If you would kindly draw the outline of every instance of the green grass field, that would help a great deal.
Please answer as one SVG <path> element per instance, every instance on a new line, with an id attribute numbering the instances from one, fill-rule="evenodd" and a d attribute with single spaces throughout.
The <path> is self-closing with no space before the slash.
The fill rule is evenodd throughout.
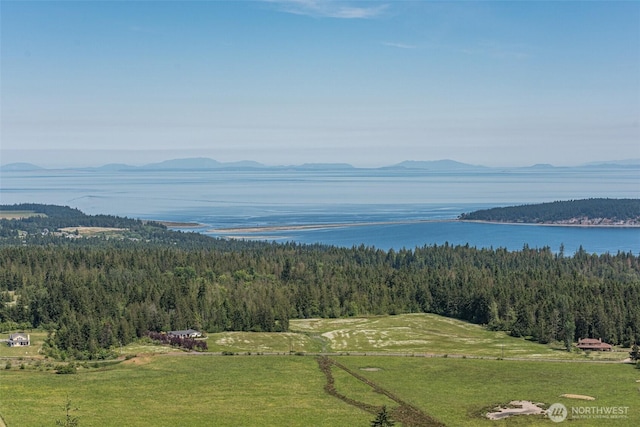
<path id="1" fill-rule="evenodd" d="M 43 343 L 48 333 L 41 331 L 26 331 L 20 331 L 28 334 L 30 337 L 32 345 L 25 347 L 8 347 L 6 343 L 2 342 L 0 344 L 0 358 L 9 358 L 13 359 L 24 358 L 41 357 L 40 351 Z M 6 332 L 0 333 L 0 337 L 3 339 L 8 339 L 10 333 L 19 332 L 17 331 L 13 331 L 11 332 Z M 0 370 L 3 366 L 0 362 Z"/>
<path id="2" fill-rule="evenodd" d="M 266 333 L 244 332 L 222 332 L 224 333 L 209 334 L 207 341 L 209 351 L 214 352 L 230 351 L 240 353 L 244 353 L 248 352 L 255 353 L 261 352 L 266 353 L 309 352 L 321 352 L 323 341 L 320 337 L 313 337 L 299 333 Z"/>
<path id="3" fill-rule="evenodd" d="M 411 357 L 340 357 L 340 362 L 376 383 L 380 386 L 393 392 L 449 426 L 517 426 L 554 425 L 554 423 L 540 416 L 520 416 L 498 421 L 490 421 L 480 416 L 490 407 L 516 400 L 527 400 L 544 403 L 548 406 L 557 402 L 564 404 L 570 410 L 574 406 L 628 407 L 628 418 L 615 420 L 593 419 L 568 420 L 566 424 L 577 426 L 640 426 L 640 372 L 628 364 L 489 360 Z M 577 394 L 595 397 L 594 402 L 559 397 L 563 394 Z M 362 370 L 361 367 L 378 367 L 378 371 Z"/>
<path id="4" fill-rule="evenodd" d="M 115 350 L 119 353 L 139 356 L 122 362 L 81 363 L 76 375 L 55 375 L 58 363 L 42 359 L 37 352 L 47 334 L 38 331 L 30 333 L 34 345 L 26 349 L 13 349 L 0 345 L 0 362 L 11 360 L 10 370 L 0 363 L 0 412 L 8 427 L 55 425 L 55 420 L 64 418 L 64 405 L 68 396 L 82 426 L 275 426 L 368 426 L 374 415 L 325 392 L 327 380 L 315 356 L 289 355 L 290 351 L 306 353 L 331 352 L 342 354 L 330 357 L 352 372 L 369 380 L 370 385 L 336 365 L 331 367 L 336 393 L 365 405 L 386 406 L 392 411 L 398 408 L 398 402 L 380 391 L 387 392 L 448 426 L 534 426 L 555 424 L 541 416 L 523 416 L 497 421 L 486 420 L 484 413 L 494 406 L 516 400 L 529 400 L 547 405 L 559 402 L 567 406 L 628 407 L 627 418 L 615 420 L 591 419 L 570 419 L 567 425 L 582 426 L 619 425 L 640 426 L 640 371 L 627 364 L 598 362 L 598 358 L 625 358 L 626 352 L 587 355 L 562 351 L 552 345 L 543 345 L 486 330 L 478 326 L 433 315 L 404 315 L 368 318 L 292 320 L 290 334 L 242 332 L 211 334 L 207 338 L 209 354 L 192 355 L 141 341 Z M 590 395 L 596 400 L 588 402 L 563 398 L 562 394 Z M 220 356 L 221 351 L 230 351 L 240 355 Z M 496 360 L 504 350 L 505 360 Z"/>
<path id="5" fill-rule="evenodd" d="M 548 359 L 560 360 L 573 359 L 606 360 L 624 360 L 628 354 L 626 348 L 616 352 L 567 352 L 561 342 L 543 345 L 521 338 L 514 338 L 503 332 L 489 331 L 481 326 L 432 314 L 404 314 L 406 315 L 331 319 L 294 319 L 290 321 L 290 333 L 226 332 L 209 334 L 207 342 L 210 352 L 259 353 L 286 353 L 290 352 L 329 353 L 410 354 L 423 354 L 496 358 L 523 358 L 535 360 Z"/>
<path id="6" fill-rule="evenodd" d="M 142 357 L 97 369 L 80 369 L 76 375 L 57 375 L 52 371 L 18 370 L 0 371 L 0 412 L 9 427 L 52 425 L 64 416 L 63 406 L 68 395 L 82 426 L 239 426 L 367 426 L 374 416 L 324 393 L 325 378 L 319 369 L 315 357 L 285 356 L 158 356 Z M 492 422 L 483 417 L 484 411 L 492 406 L 520 399 L 549 404 L 560 402 L 568 406 L 629 406 L 628 418 L 615 421 L 611 425 L 633 426 L 640 424 L 640 372 L 625 364 L 519 361 L 383 356 L 334 356 L 336 360 L 407 402 L 449 426 L 521 426 L 554 425 L 542 417 L 523 416 Z M 397 404 L 341 370 L 333 368 L 336 390 L 350 398 L 373 405 L 387 405 L 391 410 Z M 571 420 L 569 426 L 605 426 L 607 420 Z M 560 398 L 563 393 L 585 394 L 595 397 L 596 401 L 588 402 Z"/>
<path id="7" fill-rule="evenodd" d="M 371 418 L 369 414 L 339 401 L 323 392 L 324 378 L 313 357 L 281 356 L 157 356 L 152 358 L 133 359 L 103 370 L 82 370 L 76 375 L 57 375 L 53 373 L 13 369 L 8 372 L 0 372 L 0 411 L 8 427 L 22 427 L 54 425 L 54 420 L 63 418 L 67 394 L 73 406 L 79 408 L 73 415 L 79 417 L 79 426 L 242 426 L 328 426 L 367 425 Z"/>

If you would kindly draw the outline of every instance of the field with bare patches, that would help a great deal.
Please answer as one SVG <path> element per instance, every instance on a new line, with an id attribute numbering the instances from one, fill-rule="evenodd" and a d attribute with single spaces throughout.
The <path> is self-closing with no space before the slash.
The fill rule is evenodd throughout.
<path id="1" fill-rule="evenodd" d="M 220 351 L 227 351 L 241 353 L 251 352 L 254 353 L 272 353 L 305 352 L 317 353 L 323 351 L 323 340 L 303 334 L 290 332 L 282 333 L 265 332 L 261 333 L 253 332 L 223 332 L 221 333 L 210 334 L 207 340 L 209 351 L 215 352 Z"/>
<path id="2" fill-rule="evenodd" d="M 41 213 L 37 213 L 33 211 L 20 211 L 4 210 L 0 210 L 0 219 L 21 219 L 33 217 L 45 217 L 46 215 Z"/>
<path id="3" fill-rule="evenodd" d="M 83 227 L 70 227 L 60 228 L 59 231 L 70 234 L 76 234 L 85 237 L 90 237 L 98 235 L 111 234 L 119 234 L 128 230 L 124 228 L 106 227 Z"/>
<path id="4" fill-rule="evenodd" d="M 490 331 L 482 326 L 433 314 L 404 314 L 406 315 L 333 319 L 295 319 L 290 321 L 290 330 L 312 336 L 318 336 L 325 340 L 326 351 L 337 352 L 397 353 L 408 354 L 452 355 L 494 358 L 554 359 L 571 360 L 624 360 L 628 355 L 628 351 L 587 353 L 583 352 L 567 352 L 559 342 L 548 345 L 543 345 L 521 338 L 515 338 L 502 331 Z"/>

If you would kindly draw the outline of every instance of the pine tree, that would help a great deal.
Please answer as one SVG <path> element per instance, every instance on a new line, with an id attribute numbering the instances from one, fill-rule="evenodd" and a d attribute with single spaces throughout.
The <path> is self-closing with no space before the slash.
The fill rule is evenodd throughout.
<path id="1" fill-rule="evenodd" d="M 383 406 L 381 410 L 377 415 L 375 419 L 371 423 L 371 427 L 391 427 L 395 425 L 394 421 L 390 417 L 387 411 L 386 406 Z"/>
<path id="2" fill-rule="evenodd" d="M 64 420 L 56 420 L 56 426 L 69 427 L 78 427 L 78 418 L 71 415 L 71 410 L 77 410 L 77 408 L 72 408 L 71 402 L 67 396 L 67 400 L 65 405 L 65 409 L 66 415 Z"/>

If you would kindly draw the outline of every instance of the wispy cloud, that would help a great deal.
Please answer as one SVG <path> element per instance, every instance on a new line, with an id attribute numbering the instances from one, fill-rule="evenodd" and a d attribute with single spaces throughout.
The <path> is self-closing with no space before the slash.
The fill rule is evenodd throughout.
<path id="1" fill-rule="evenodd" d="M 378 4 L 374 6 L 363 6 L 361 1 L 358 3 L 340 0 L 264 0 L 277 6 L 279 10 L 287 13 L 317 17 L 335 18 L 342 19 L 368 19 L 378 17 L 388 8 L 388 4 Z"/>
<path id="2" fill-rule="evenodd" d="M 389 42 L 383 42 L 382 44 L 385 46 L 403 49 L 415 49 L 418 47 L 416 46 L 403 43 Z"/>

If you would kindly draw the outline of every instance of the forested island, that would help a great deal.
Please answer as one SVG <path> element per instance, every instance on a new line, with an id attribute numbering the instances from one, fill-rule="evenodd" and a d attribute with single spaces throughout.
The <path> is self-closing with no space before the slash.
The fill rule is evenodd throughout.
<path id="1" fill-rule="evenodd" d="M 592 198 L 582 200 L 558 201 L 546 203 L 494 208 L 466 213 L 460 215 L 459 220 L 516 223 L 572 225 L 595 226 L 640 226 L 640 199 L 624 199 Z"/>
<path id="2" fill-rule="evenodd" d="M 613 344 L 628 346 L 640 338 L 640 258 L 632 253 L 593 255 L 580 250 L 574 254 L 555 254 L 548 248 L 513 251 L 445 245 L 386 251 L 366 246 L 346 248 L 318 245 L 281 244 L 217 239 L 195 233 L 172 231 L 157 223 L 103 215 L 91 216 L 71 208 L 36 205 L 0 206 L 5 216 L 0 221 L 0 331 L 39 328 L 50 331 L 45 350 L 53 357 L 87 359 L 109 357 L 118 345 L 124 345 L 152 332 L 193 328 L 207 332 L 228 331 L 287 331 L 290 318 L 322 318 L 428 312 L 465 320 L 542 342 L 564 341 L 568 349 L 579 337 L 597 337 Z M 78 227 L 94 227 L 101 231 L 82 235 Z"/>

